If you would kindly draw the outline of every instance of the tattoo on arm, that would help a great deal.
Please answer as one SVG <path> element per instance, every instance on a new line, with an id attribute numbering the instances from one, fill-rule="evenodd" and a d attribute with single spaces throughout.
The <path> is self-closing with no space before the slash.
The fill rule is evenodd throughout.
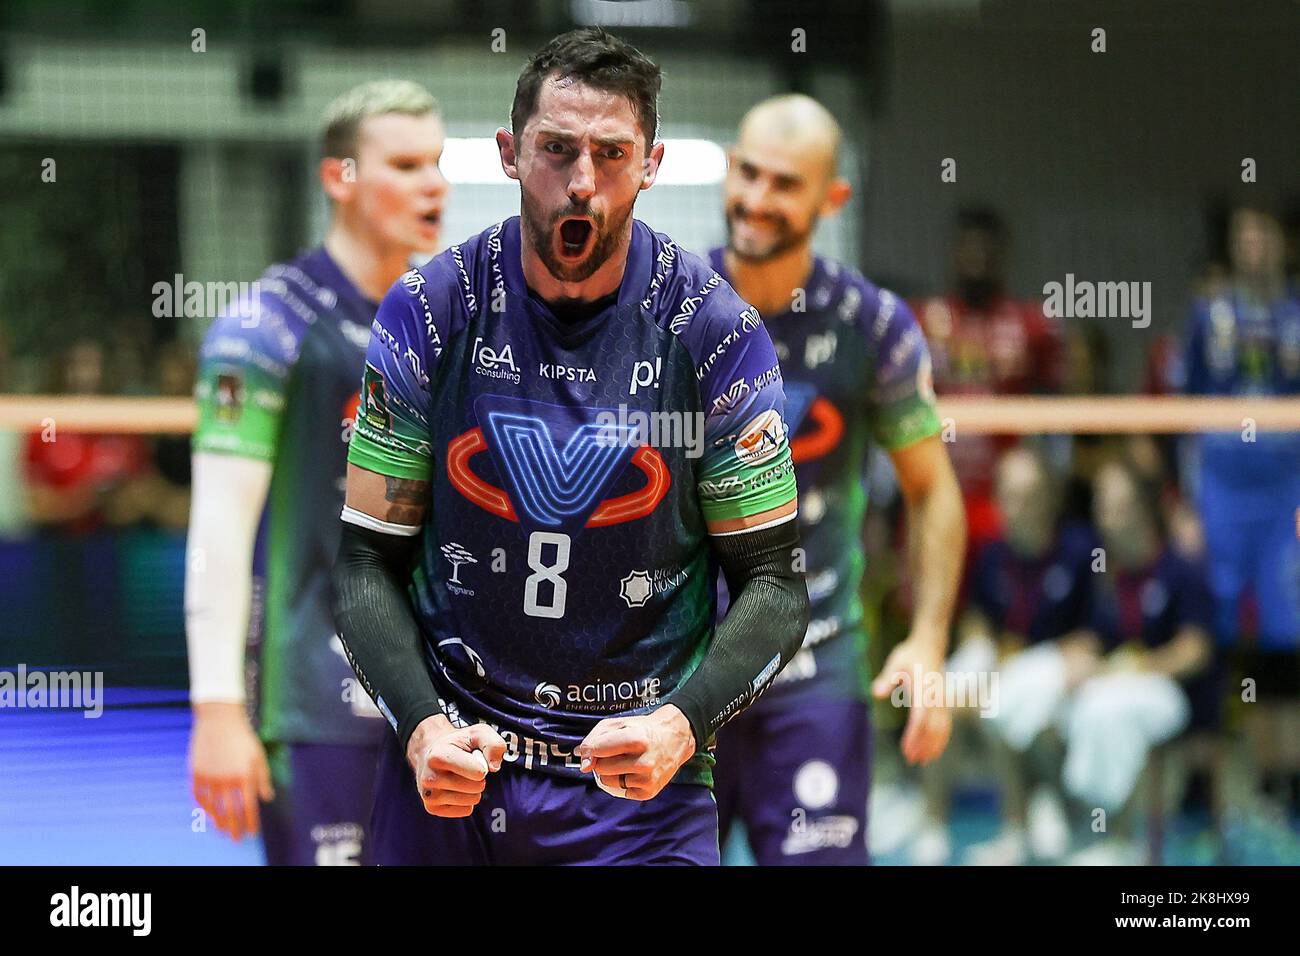
<path id="1" fill-rule="evenodd" d="M 429 486 L 426 481 L 385 476 L 385 499 L 389 503 L 385 520 L 400 524 L 416 525 L 422 522 L 425 508 L 427 503 Z"/>

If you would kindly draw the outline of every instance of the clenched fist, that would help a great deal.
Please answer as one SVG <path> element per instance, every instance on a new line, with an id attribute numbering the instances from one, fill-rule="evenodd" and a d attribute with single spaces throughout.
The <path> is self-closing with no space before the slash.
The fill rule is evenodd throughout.
<path id="1" fill-rule="evenodd" d="M 696 744 L 688 721 L 677 707 L 667 704 L 648 715 L 604 719 L 598 723 L 574 751 L 581 759 L 581 771 L 593 772 L 598 786 L 615 796 L 641 801 L 653 799 L 669 783 L 680 767 L 695 754 Z"/>
<path id="2" fill-rule="evenodd" d="M 482 723 L 458 730 L 444 715 L 434 715 L 421 722 L 408 740 L 406 757 L 415 774 L 417 786 L 426 810 L 431 815 L 450 818 L 469 816 L 482 797 L 488 773 L 499 771 L 506 749 L 505 741 L 493 728 Z"/>

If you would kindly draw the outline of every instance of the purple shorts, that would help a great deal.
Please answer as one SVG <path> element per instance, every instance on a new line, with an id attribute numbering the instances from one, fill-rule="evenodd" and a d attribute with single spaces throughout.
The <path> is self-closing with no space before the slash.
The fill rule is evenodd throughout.
<path id="1" fill-rule="evenodd" d="M 362 865 L 369 862 L 366 829 L 373 797 L 373 780 L 380 747 L 341 744 L 284 743 L 267 745 L 276 799 L 261 806 L 262 835 L 268 865 Z"/>
<path id="2" fill-rule="evenodd" d="M 814 701 L 787 708 L 767 708 L 762 700 L 719 731 L 714 772 L 722 839 L 724 843 L 733 820 L 742 821 L 754 856 L 758 865 L 867 865 L 866 830 L 870 775 L 870 704 L 853 700 Z"/>
<path id="3" fill-rule="evenodd" d="M 372 860 L 380 865 L 538 865 L 561 864 L 720 865 L 717 807 L 711 792 L 705 785 L 670 784 L 653 800 L 641 802 L 613 797 L 588 781 L 524 770 L 508 763 L 489 777 L 482 799 L 469 818 L 438 818 L 426 813 L 413 774 L 393 737 L 380 756 L 371 826 Z"/>

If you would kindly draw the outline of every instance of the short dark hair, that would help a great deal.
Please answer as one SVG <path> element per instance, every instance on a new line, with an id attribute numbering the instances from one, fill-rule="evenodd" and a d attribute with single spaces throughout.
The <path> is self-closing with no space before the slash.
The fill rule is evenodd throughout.
<path id="1" fill-rule="evenodd" d="M 658 100 L 662 79 L 660 68 L 636 48 L 599 27 L 588 27 L 571 31 L 556 37 L 530 58 L 519 76 L 511 112 L 512 131 L 518 136 L 535 111 L 542 84 L 552 75 L 576 79 L 598 90 L 624 95 L 631 103 L 645 135 L 647 149 L 656 140 L 658 121 Z"/>

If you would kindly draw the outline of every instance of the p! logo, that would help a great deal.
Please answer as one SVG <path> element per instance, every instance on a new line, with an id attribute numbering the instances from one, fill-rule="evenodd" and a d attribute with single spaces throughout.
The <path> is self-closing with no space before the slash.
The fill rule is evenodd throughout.
<path id="1" fill-rule="evenodd" d="M 639 388 L 659 388 L 662 362 L 662 357 L 656 357 L 655 361 L 641 360 L 637 361 L 633 367 L 629 395 L 636 395 Z"/>

